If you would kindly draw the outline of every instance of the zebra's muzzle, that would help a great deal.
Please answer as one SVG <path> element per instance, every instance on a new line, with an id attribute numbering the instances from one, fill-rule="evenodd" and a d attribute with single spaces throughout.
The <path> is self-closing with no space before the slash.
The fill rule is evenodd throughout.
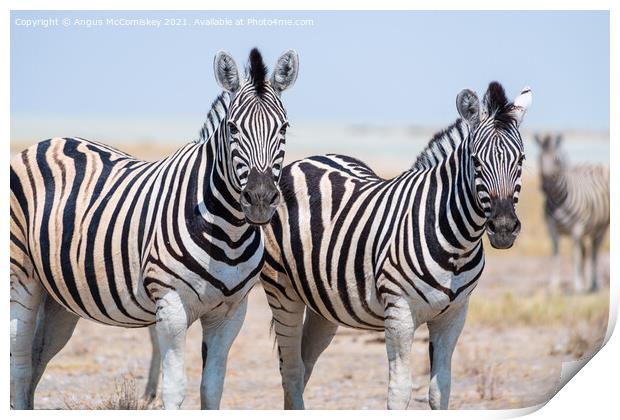
<path id="1" fill-rule="evenodd" d="M 507 249 L 512 247 L 516 238 L 519 234 L 521 229 L 521 223 L 516 214 L 513 199 L 492 199 L 491 206 L 492 210 L 491 215 L 487 221 L 486 227 L 487 235 L 492 246 L 498 249 Z"/>
<path id="2" fill-rule="evenodd" d="M 241 194 L 240 200 L 240 204 L 248 223 L 256 225 L 263 225 L 269 223 L 280 201 L 280 194 L 269 171 L 265 172 L 261 172 L 253 167 L 248 175 L 248 180 L 246 186 Z"/>

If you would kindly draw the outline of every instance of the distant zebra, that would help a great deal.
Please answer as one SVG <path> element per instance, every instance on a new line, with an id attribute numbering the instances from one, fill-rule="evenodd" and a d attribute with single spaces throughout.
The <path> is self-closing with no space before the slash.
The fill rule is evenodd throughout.
<path id="1" fill-rule="evenodd" d="M 363 163 L 350 157 L 334 155 L 309 157 L 284 167 L 280 185 L 285 205 L 279 208 L 266 233 L 267 259 L 261 278 L 273 315 L 273 323 L 278 347 L 285 408 L 300 409 L 304 407 L 303 392 L 316 361 L 331 341 L 339 325 L 368 330 L 384 330 L 389 364 L 388 409 L 405 409 L 409 404 L 412 389 L 410 355 L 415 329 L 426 322 L 430 331 L 431 381 L 429 395 L 430 406 L 435 409 L 448 407 L 451 377 L 451 357 L 465 320 L 469 296 L 475 287 L 484 265 L 482 237 L 485 230 L 494 248 L 510 248 L 521 229 L 515 210 L 521 186 L 523 147 L 518 127 L 531 101 L 530 89 L 524 89 L 514 103 L 509 103 L 500 84 L 490 83 L 482 108 L 475 93 L 466 89 L 457 96 L 457 107 L 461 118 L 430 141 L 411 169 L 390 180 L 382 179 Z"/>
<path id="2" fill-rule="evenodd" d="M 556 272 L 552 276 L 552 289 L 559 289 L 559 262 L 558 243 L 560 235 L 569 235 L 573 242 L 574 282 L 574 290 L 579 293 L 587 289 L 592 292 L 596 291 L 600 286 L 598 278 L 598 256 L 600 247 L 604 239 L 610 223 L 610 199 L 609 168 L 604 166 L 585 164 L 570 166 L 561 148 L 562 137 L 547 135 L 541 138 L 538 134 L 535 139 L 541 150 L 539 163 L 542 189 L 545 196 L 544 211 L 545 219 L 551 240 Z M 586 256 L 586 240 L 590 240 L 591 275 L 587 284 L 584 273 L 584 260 Z"/>
<path id="3" fill-rule="evenodd" d="M 11 378 L 13 405 L 16 409 L 33 408 L 34 392 L 48 362 L 69 340 L 79 317 L 126 328 L 155 325 L 163 359 L 163 400 L 166 409 L 181 407 L 186 387 L 184 356 L 186 328 L 199 318 L 203 328 L 203 353 L 205 357 L 201 387 L 201 407 L 219 408 L 229 348 L 239 331 L 245 315 L 248 293 L 257 280 L 264 261 L 264 241 L 260 225 L 268 223 L 281 197 L 277 188 L 283 159 L 287 116 L 279 95 L 296 81 L 299 59 L 293 50 L 281 55 L 270 81 L 260 53 L 255 49 L 250 52 L 247 79 L 240 78 L 235 61 L 226 52 L 219 52 L 214 60 L 215 77 L 225 91 L 215 101 L 197 140 L 188 144 L 169 157 L 155 162 L 142 161 L 102 144 L 78 138 L 59 138 L 43 141 L 19 154 L 11 162 L 10 236 L 11 256 Z"/>

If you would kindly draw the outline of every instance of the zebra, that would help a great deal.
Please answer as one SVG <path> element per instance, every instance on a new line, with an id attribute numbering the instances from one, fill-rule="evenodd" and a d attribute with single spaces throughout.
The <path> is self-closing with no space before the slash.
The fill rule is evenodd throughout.
<path id="1" fill-rule="evenodd" d="M 544 196 L 544 216 L 551 242 L 555 268 L 551 280 L 551 288 L 555 290 L 559 289 L 559 261 L 558 244 L 560 235 L 569 235 L 573 242 L 574 284 L 574 292 L 582 292 L 588 290 L 595 293 L 600 287 L 597 268 L 599 250 L 610 224 L 610 193 L 609 168 L 601 165 L 585 164 L 570 166 L 562 149 L 562 136 L 548 134 L 544 136 L 536 135 L 535 140 L 540 149 L 539 162 L 542 189 Z M 587 241 L 590 242 L 591 275 L 587 282 L 584 273 Z"/>
<path id="2" fill-rule="evenodd" d="M 203 371 L 200 391 L 202 408 L 219 408 L 228 352 L 244 321 L 248 292 L 258 281 L 264 258 L 263 226 L 268 223 L 281 198 L 277 185 L 281 174 L 288 118 L 280 94 L 295 83 L 298 73 L 298 55 L 293 49 L 282 53 L 269 80 L 260 51 L 252 49 L 245 77 L 241 77 L 233 57 L 220 50 L 214 58 L 215 79 L 223 90 L 212 105 L 198 138 L 165 159 L 152 162 L 139 160 L 106 145 L 81 138 L 55 138 L 33 145 L 10 161 L 10 190 L 11 378 L 13 405 L 16 409 L 33 408 L 34 392 L 49 360 L 66 344 L 80 318 L 120 327 L 133 328 L 155 326 L 163 364 L 163 402 L 166 409 L 180 408 L 185 395 L 184 347 L 187 327 L 199 318 L 202 325 Z"/>
<path id="3" fill-rule="evenodd" d="M 456 104 L 461 118 L 432 138 L 411 169 L 392 179 L 382 179 L 360 160 L 340 155 L 314 156 L 291 163 L 284 168 L 280 184 L 284 205 L 278 209 L 266 231 L 266 262 L 260 277 L 272 314 L 286 409 L 304 409 L 303 392 L 318 358 L 331 342 L 339 325 L 365 330 L 384 331 L 389 364 L 388 409 L 405 409 L 410 401 L 412 386 L 409 358 L 415 329 L 425 322 L 428 326 L 431 373 L 429 400 L 432 409 L 448 409 L 451 378 L 451 356 L 465 321 L 469 296 L 476 286 L 484 266 L 482 237 L 485 231 L 493 248 L 510 249 L 519 233 L 521 225 L 515 210 L 521 188 L 521 176 L 524 153 L 519 126 L 531 102 L 531 91 L 526 87 L 513 103 L 508 102 L 502 85 L 494 81 L 489 86 L 481 104 L 476 94 L 467 88 L 458 94 Z"/>

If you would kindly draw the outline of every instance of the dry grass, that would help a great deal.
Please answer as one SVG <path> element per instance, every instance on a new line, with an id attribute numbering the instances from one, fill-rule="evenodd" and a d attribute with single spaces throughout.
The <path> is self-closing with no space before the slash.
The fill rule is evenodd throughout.
<path id="1" fill-rule="evenodd" d="M 573 330 L 570 335 L 567 346 L 566 351 L 569 354 L 573 356 L 577 359 L 579 359 L 589 354 L 592 349 L 593 345 L 590 340 L 579 331 Z"/>
<path id="2" fill-rule="evenodd" d="M 607 327 L 608 321 L 608 316 L 602 314 L 591 322 L 587 323 L 583 322 L 573 323 L 568 327 L 568 338 L 564 346 L 556 346 L 551 349 L 550 354 L 557 353 L 561 353 L 569 356 L 573 360 L 577 360 L 591 355 L 601 348 Z"/>
<path id="3" fill-rule="evenodd" d="M 491 401 L 497 399 L 499 395 L 498 390 L 501 384 L 501 375 L 498 374 L 499 364 L 495 359 L 492 352 L 487 349 L 482 349 L 478 346 L 472 346 L 464 353 L 463 368 L 463 373 L 472 380 L 478 398 L 483 401 Z"/>
<path id="4" fill-rule="evenodd" d="M 497 398 L 497 394 L 496 390 L 497 386 L 498 378 L 496 375 L 496 368 L 497 364 L 494 362 L 488 362 L 483 364 L 477 375 L 477 384 L 476 389 L 481 400 L 494 400 Z"/>
<path id="5" fill-rule="evenodd" d="M 609 304 L 609 297 L 606 293 L 587 295 L 567 295 L 555 294 L 549 295 L 542 293 L 529 296 L 521 296 L 515 297 L 511 292 L 506 292 L 499 298 L 488 299 L 484 297 L 472 296 L 468 313 L 467 325 L 483 325 L 497 328 L 519 326 L 534 326 L 556 324 L 572 324 L 578 321 L 591 325 L 608 318 Z"/>
<path id="6" fill-rule="evenodd" d="M 119 379 L 116 383 L 114 392 L 109 396 L 98 402 L 68 400 L 64 401 L 67 408 L 73 410 L 143 410 L 159 408 L 159 402 L 150 402 L 143 398 L 136 388 L 135 378 L 131 375 L 126 375 Z"/>

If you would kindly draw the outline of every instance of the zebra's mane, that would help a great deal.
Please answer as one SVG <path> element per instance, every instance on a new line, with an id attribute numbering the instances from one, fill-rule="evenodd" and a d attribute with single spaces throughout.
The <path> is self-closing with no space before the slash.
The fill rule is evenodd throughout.
<path id="1" fill-rule="evenodd" d="M 246 69 L 246 73 L 249 78 L 251 82 L 254 86 L 256 93 L 259 97 L 263 95 L 266 89 L 267 68 L 263 61 L 262 55 L 257 48 L 253 48 L 250 53 L 249 60 L 248 68 Z"/>
<path id="2" fill-rule="evenodd" d="M 503 86 L 497 81 L 493 81 L 489 85 L 483 99 L 483 106 L 487 116 L 494 119 L 495 124 L 507 124 L 514 120 L 514 117 L 512 113 L 513 105 L 514 104 L 507 99 Z"/>
<path id="3" fill-rule="evenodd" d="M 429 169 L 441 162 L 454 151 L 466 136 L 468 131 L 465 122 L 460 118 L 447 128 L 435 134 L 424 149 L 420 152 L 411 168 L 420 170 Z"/>
<path id="4" fill-rule="evenodd" d="M 195 143 L 203 143 L 208 141 L 213 135 L 225 117 L 231 100 L 230 94 L 225 91 L 218 96 L 212 104 L 211 108 L 207 115 L 207 117 L 200 130 L 198 139 L 195 140 Z"/>

